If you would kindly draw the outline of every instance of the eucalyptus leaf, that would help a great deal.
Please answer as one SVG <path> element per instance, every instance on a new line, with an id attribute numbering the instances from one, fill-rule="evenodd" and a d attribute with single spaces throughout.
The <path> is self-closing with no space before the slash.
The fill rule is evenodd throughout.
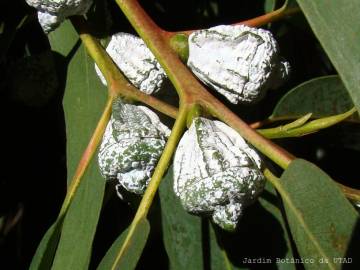
<path id="1" fill-rule="evenodd" d="M 264 3 L 264 9 L 265 13 L 267 13 L 271 12 L 275 9 L 276 5 L 276 0 L 265 0 Z"/>
<path id="2" fill-rule="evenodd" d="M 121 247 L 129 231 L 129 228 L 125 229 L 115 241 L 102 259 L 100 263 L 97 268 L 99 270 L 107 270 L 111 268 L 111 264 L 117 252 Z"/>
<path id="3" fill-rule="evenodd" d="M 49 40 L 52 50 L 58 53 L 64 57 L 67 57 L 79 39 L 79 37 L 69 20 L 66 20 L 66 21 L 62 23 L 60 27 L 55 30 L 48 35 Z"/>
<path id="4" fill-rule="evenodd" d="M 304 263 L 305 269 L 340 269 L 347 266 L 337 258 L 351 259 L 354 267 L 356 258 L 354 256 L 356 248 L 353 244 L 359 242 L 359 215 L 332 179 L 322 171 L 310 162 L 300 159 L 295 159 L 282 175 L 280 180 L 276 180 L 275 184 L 282 196 L 291 231 L 301 258 L 308 260 Z"/>
<path id="5" fill-rule="evenodd" d="M 98 173 L 94 173 L 92 170 L 88 170 L 84 175 L 84 179 L 77 190 L 64 219 L 60 239 L 53 264 L 51 269 L 87 269 L 89 265 L 92 249 L 92 245 L 101 209 L 105 185 L 105 181 Z M 90 164 L 90 168 L 96 166 L 96 160 L 92 160 L 94 161 Z"/>
<path id="6" fill-rule="evenodd" d="M 61 234 L 62 220 L 56 220 L 53 225 L 49 228 L 43 237 L 32 259 L 29 269 L 32 270 L 47 270 L 51 268 L 52 264 Z"/>
<path id="7" fill-rule="evenodd" d="M 349 93 L 356 108 L 360 112 L 360 93 L 359 89 L 360 85 L 360 61 L 360 33 L 359 28 L 355 22 L 358 20 L 358 15 L 360 11 L 359 0 L 336 1 L 320 0 L 313 1 L 303 0 L 297 0 L 310 25 L 340 76 L 346 88 Z"/>
<path id="8" fill-rule="evenodd" d="M 107 91 L 98 78 L 94 69 L 94 63 L 88 55 L 84 47 L 80 46 L 69 61 L 67 68 L 67 72 L 65 92 L 63 103 L 65 114 L 66 123 L 67 151 L 68 185 L 74 174 L 78 164 L 95 128 L 105 106 L 107 97 Z M 71 53 L 78 40 L 78 35 L 68 20 L 49 36 L 52 49 L 56 52 L 66 57 Z M 99 176 L 97 166 L 93 166 L 88 169 Z"/>
<path id="9" fill-rule="evenodd" d="M 174 270 L 191 269 L 203 269 L 202 232 L 201 218 L 188 214 L 183 208 L 179 199 L 175 195 L 173 188 L 173 170 L 171 165 L 166 175 L 162 180 L 159 191 L 161 204 L 163 236 L 164 240 L 165 248 L 169 257 L 170 265 L 170 269 Z"/>
<path id="10" fill-rule="evenodd" d="M 133 232 L 131 241 L 130 241 L 119 258 L 119 252 L 122 248 L 125 240 L 131 228 L 126 229 L 115 241 L 107 252 L 99 265 L 97 269 L 102 270 L 116 269 L 129 270 L 135 269 L 137 263 L 140 258 L 148 237 L 150 229 L 150 225 L 147 219 L 142 218 L 136 225 Z"/>
<path id="11" fill-rule="evenodd" d="M 354 105 L 339 76 L 335 75 L 325 76 L 312 79 L 303 83 L 289 91 L 286 95 L 283 96 L 277 104 L 270 118 L 273 119 L 277 119 L 298 118 L 308 113 L 312 113 L 312 117 L 319 118 L 337 114 L 343 113 L 351 109 Z M 356 113 L 348 119 L 355 119 L 360 120 Z"/>
<path id="12" fill-rule="evenodd" d="M 55 52 L 68 58 L 68 62 L 63 62 L 64 66 L 60 68 L 67 71 L 64 100 L 63 100 L 66 121 L 67 151 L 68 184 L 73 177 L 76 168 L 92 134 L 100 117 L 106 102 L 106 91 L 102 85 L 98 80 L 93 67 L 93 62 L 87 54 L 83 46 L 75 47 L 78 40 L 77 34 L 71 25 L 67 22 L 51 34 L 50 41 L 52 48 Z M 96 229 L 102 204 L 105 182 L 98 170 L 96 159 L 93 159 L 88 168 L 77 191 L 65 217 L 60 239 L 53 265 L 53 269 L 86 269 L 89 263 L 91 252 L 92 243 Z M 74 55 L 70 54 L 75 49 Z"/>

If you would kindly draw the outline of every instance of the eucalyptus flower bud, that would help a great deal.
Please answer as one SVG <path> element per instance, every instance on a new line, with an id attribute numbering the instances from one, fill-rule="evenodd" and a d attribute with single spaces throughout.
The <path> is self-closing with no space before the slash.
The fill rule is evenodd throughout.
<path id="1" fill-rule="evenodd" d="M 117 33 L 111 37 L 111 40 L 106 49 L 111 58 L 131 83 L 140 90 L 149 95 L 158 92 L 166 79 L 166 75 L 163 69 L 152 53 L 141 38 L 135 36 L 127 33 Z M 106 85 L 106 81 L 96 64 L 95 69 L 103 84 Z"/>
<path id="2" fill-rule="evenodd" d="M 119 183 L 117 187 L 118 192 L 122 188 L 137 194 L 142 194 L 145 190 L 155 167 L 162 153 L 165 146 L 166 140 L 170 133 L 169 129 L 161 123 L 157 115 L 146 107 L 133 105 L 129 104 L 125 104 L 118 98 L 113 105 L 112 115 L 103 137 L 98 156 L 99 167 L 102 175 L 108 180 L 117 180 Z"/>
<path id="3" fill-rule="evenodd" d="M 234 230 L 245 207 L 255 200 L 263 189 L 265 180 L 261 170 L 262 162 L 259 156 L 245 141 L 237 132 L 222 122 L 210 120 L 200 117 L 196 117 L 193 121 L 190 127 L 183 136 L 176 151 L 174 159 L 174 189 L 175 193 L 180 199 L 184 209 L 193 214 L 201 214 L 210 215 L 214 223 L 227 230 Z"/>
<path id="4" fill-rule="evenodd" d="M 189 56 L 187 64 L 196 76 L 207 85 L 214 89 L 226 97 L 232 104 L 243 103 L 252 103 L 257 101 L 265 95 L 267 89 L 278 87 L 284 80 L 287 76 L 290 70 L 289 63 L 282 60 L 279 54 L 278 44 L 271 33 L 266 30 L 254 28 L 242 25 L 228 26 L 224 25 L 220 25 L 209 29 L 196 31 L 189 36 Z"/>
<path id="5" fill-rule="evenodd" d="M 67 17 L 75 15 L 83 15 L 87 12 L 91 5 L 93 1 L 91 0 L 26 0 L 27 4 L 37 9 L 38 11 L 38 18 L 39 22 L 43 29 L 46 34 L 52 31 L 62 23 Z"/>

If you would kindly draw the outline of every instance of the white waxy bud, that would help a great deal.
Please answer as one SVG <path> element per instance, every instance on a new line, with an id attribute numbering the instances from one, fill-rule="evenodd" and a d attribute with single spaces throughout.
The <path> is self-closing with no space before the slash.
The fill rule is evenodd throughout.
<path id="1" fill-rule="evenodd" d="M 117 190 L 125 189 L 136 194 L 142 194 L 145 190 L 149 182 L 154 169 L 162 153 L 165 146 L 166 140 L 170 133 L 169 129 L 161 123 L 157 115 L 149 109 L 145 107 L 122 103 L 119 98 L 114 102 L 112 115 L 103 137 L 98 156 L 99 167 L 102 175 L 108 180 L 118 180 Z"/>
<path id="2" fill-rule="evenodd" d="M 88 10 L 92 4 L 93 0 L 26 0 L 27 4 L 37 9 L 38 11 L 38 18 L 39 22 L 43 29 L 45 33 L 49 33 L 62 23 L 67 17 L 75 15 L 84 15 Z"/>
<path id="3" fill-rule="evenodd" d="M 58 27 L 64 19 L 60 17 L 46 12 L 38 11 L 37 16 L 38 16 L 38 20 L 42 28 L 45 33 L 50 33 L 50 32 Z"/>
<path id="4" fill-rule="evenodd" d="M 115 63 L 131 83 L 140 90 L 149 95 L 158 92 L 166 79 L 166 75 L 163 69 L 152 53 L 141 38 L 135 36 L 127 33 L 117 33 L 111 37 L 111 40 L 106 49 L 107 52 Z M 103 84 L 106 85 L 106 81 L 96 64 L 95 69 Z"/>
<path id="5" fill-rule="evenodd" d="M 209 29 L 196 31 L 189 36 L 189 56 L 187 64 L 196 76 L 202 81 L 226 97 L 232 104 L 256 102 L 264 96 L 267 89 L 278 87 L 287 76 L 290 70 L 288 62 L 283 61 L 279 54 L 278 44 L 271 33 L 266 30 L 254 28 L 242 25 L 229 26 L 221 25 Z"/>
<path id="6" fill-rule="evenodd" d="M 184 208 L 190 213 L 210 215 L 213 221 L 221 227 L 227 230 L 234 230 L 242 213 L 243 208 L 255 200 L 264 187 L 265 179 L 261 170 L 262 162 L 259 156 L 245 141 L 237 132 L 222 122 L 207 119 L 200 117 L 196 117 L 193 121 L 190 127 L 183 136 L 176 151 L 174 159 L 174 188 L 175 194 L 179 197 Z"/>

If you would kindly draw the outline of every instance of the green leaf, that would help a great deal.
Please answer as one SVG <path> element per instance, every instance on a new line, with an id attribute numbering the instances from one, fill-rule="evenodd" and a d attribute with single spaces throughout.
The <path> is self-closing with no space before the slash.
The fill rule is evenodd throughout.
<path id="1" fill-rule="evenodd" d="M 66 75 L 65 95 L 63 100 L 66 121 L 68 182 L 69 183 L 73 176 L 76 168 L 100 117 L 106 102 L 107 92 L 99 81 L 94 70 L 94 63 L 88 56 L 83 46 L 77 47 L 78 38 L 76 33 L 69 22 L 66 22 L 57 30 L 52 33 L 50 37 L 50 42 L 53 50 L 60 55 L 67 57 L 67 61 L 60 62 L 57 64 L 63 64 L 60 69 L 67 70 Z M 68 210 L 65 216 L 60 239 L 52 267 L 54 269 L 86 269 L 89 263 L 92 245 L 101 208 L 104 191 L 105 181 L 101 176 L 98 171 L 96 159 L 93 159 L 88 168 Z"/>
<path id="2" fill-rule="evenodd" d="M 121 249 L 130 229 L 129 228 L 124 231 L 121 234 L 112 245 L 100 263 L 97 269 L 99 270 L 120 269 L 125 270 L 129 269 L 130 270 L 135 269 L 137 263 L 140 258 L 148 237 L 150 229 L 149 223 L 147 219 L 142 218 L 138 223 L 133 234 L 133 239 L 127 247 L 119 261 L 117 257 L 120 249 Z"/>
<path id="3" fill-rule="evenodd" d="M 308 113 L 312 113 L 312 117 L 319 118 L 342 113 L 349 110 L 354 106 L 352 101 L 338 75 L 332 75 L 330 76 L 319 77 L 308 81 L 301 84 L 290 91 L 280 99 L 273 112 L 271 119 L 279 119 L 298 118 Z M 349 119 L 360 119 L 355 115 Z"/>
<path id="4" fill-rule="evenodd" d="M 64 57 L 67 57 L 70 53 L 73 48 L 76 44 L 79 39 L 79 37 L 69 20 L 67 20 L 63 23 L 62 23 L 60 27 L 59 27 L 48 35 L 49 40 L 52 50 L 58 53 Z"/>
<path id="5" fill-rule="evenodd" d="M 105 106 L 107 97 L 106 87 L 102 85 L 94 69 L 94 63 L 88 55 L 84 47 L 81 45 L 69 61 L 67 68 L 67 72 L 65 92 L 63 104 L 65 113 L 67 141 L 67 157 L 68 183 L 70 183 L 82 155 L 90 139 Z M 52 49 L 65 57 L 70 55 L 78 40 L 78 35 L 68 20 L 55 31 L 49 37 Z M 92 166 L 88 169 L 98 176 L 97 166 Z"/>
<path id="6" fill-rule="evenodd" d="M 180 201 L 175 195 L 173 189 L 173 169 L 171 165 L 166 175 L 162 180 L 159 191 L 160 197 L 162 216 L 162 223 L 164 243 L 170 262 L 170 269 L 174 270 L 191 269 L 203 269 L 202 237 L 202 231 L 201 218 L 188 214 L 183 208 Z"/>
<path id="7" fill-rule="evenodd" d="M 264 9 L 265 13 L 267 13 L 271 12 L 275 9 L 276 5 L 276 0 L 265 0 L 264 3 Z"/>
<path id="8" fill-rule="evenodd" d="M 303 265 L 308 269 L 339 269 L 343 267 L 342 263 L 337 262 L 335 258 L 347 258 L 352 251 L 350 245 L 352 240 L 352 236 L 359 232 L 355 231 L 359 218 L 358 214 L 332 179 L 322 171 L 314 165 L 304 160 L 298 159 L 291 163 L 287 170 L 284 172 L 280 180 L 273 181 L 283 199 L 287 216 L 292 234 L 301 257 L 309 261 Z"/>
<path id="9" fill-rule="evenodd" d="M 92 247 L 92 243 L 95 233 L 101 209 L 105 185 L 105 180 L 97 173 L 92 170 L 89 170 L 85 173 L 84 178 L 75 194 L 74 198 L 65 216 L 60 239 L 57 250 L 52 269 L 87 269 L 89 264 Z M 96 166 L 96 159 L 90 164 L 90 168 Z"/>
<path id="10" fill-rule="evenodd" d="M 43 237 L 37 249 L 35 254 L 32 259 L 29 269 L 32 270 L 46 270 L 50 269 L 55 255 L 56 250 L 60 237 L 61 232 L 62 220 L 56 220 L 53 225 L 49 228 Z"/>
<path id="11" fill-rule="evenodd" d="M 98 267 L 96 268 L 99 270 L 107 270 L 111 268 L 111 264 L 115 257 L 118 251 L 122 246 L 125 239 L 129 231 L 129 228 L 125 229 L 115 241 L 102 259 Z"/>
<path id="12" fill-rule="evenodd" d="M 226 252 L 220 244 L 218 243 L 216 233 L 213 226 L 209 222 L 209 235 L 210 255 L 210 261 L 211 269 L 235 270 L 236 269 L 232 264 L 229 259 Z"/>
<path id="13" fill-rule="evenodd" d="M 360 60 L 360 32 L 355 22 L 358 20 L 358 15 L 360 11 L 359 0 L 336 1 L 320 0 L 313 1 L 303 0 L 297 0 L 310 25 L 340 76 L 353 101 L 354 104 L 358 111 L 360 111 Z"/>

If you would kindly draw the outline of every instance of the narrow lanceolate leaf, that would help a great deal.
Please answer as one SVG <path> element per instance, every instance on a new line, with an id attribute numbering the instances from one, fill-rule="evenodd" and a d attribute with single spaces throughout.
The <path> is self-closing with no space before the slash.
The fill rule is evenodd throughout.
<path id="1" fill-rule="evenodd" d="M 164 242 L 170 263 L 170 269 L 174 270 L 189 269 L 203 269 L 202 237 L 201 224 L 201 218 L 188 214 L 183 208 L 179 199 L 175 195 L 173 189 L 173 170 L 171 166 L 161 183 L 159 192 L 160 196 L 162 216 L 162 223 Z"/>
<path id="2" fill-rule="evenodd" d="M 43 237 L 37 249 L 35 254 L 32 259 L 29 269 L 32 270 L 46 270 L 51 268 L 53 260 L 57 247 L 60 238 L 61 230 L 62 220 L 57 220 L 48 230 Z"/>
<path id="3" fill-rule="evenodd" d="M 312 79 L 297 86 L 284 95 L 277 104 L 270 118 L 275 119 L 289 119 L 298 118 L 308 113 L 312 113 L 312 117 L 319 118 L 343 113 L 351 109 L 354 105 L 339 76 L 335 75 L 325 76 Z M 358 116 L 355 114 L 348 119 L 355 119 L 359 120 Z"/>
<path id="4" fill-rule="evenodd" d="M 63 99 L 66 123 L 67 147 L 67 157 L 68 183 L 71 181 L 81 157 L 87 145 L 105 106 L 107 98 L 107 90 L 101 83 L 96 74 L 94 67 L 94 63 L 88 55 L 83 45 L 77 48 L 76 44 L 79 38 L 72 25 L 67 21 L 51 34 L 49 39 L 53 50 L 60 54 L 63 58 L 64 64 L 60 66 L 66 75 L 66 82 L 64 100 Z M 97 166 L 91 166 L 90 170 L 97 173 Z M 74 52 L 71 59 L 64 59 Z M 75 48 L 75 52 L 71 51 Z"/>
<path id="5" fill-rule="evenodd" d="M 303 0 L 297 0 L 315 34 L 338 72 L 358 111 L 360 110 L 360 77 L 358 76 L 360 73 L 360 33 L 359 29 L 354 22 L 358 21 L 358 15 L 360 11 L 359 0 L 336 1 L 320 0 L 313 1 Z"/>
<path id="6" fill-rule="evenodd" d="M 127 246 L 123 250 L 119 258 L 119 251 L 123 248 L 123 244 L 129 232 L 130 228 L 121 233 L 121 234 L 112 245 L 102 260 L 97 269 L 100 270 L 113 270 L 117 269 L 126 270 L 130 270 L 135 269 L 137 263 L 141 255 L 150 231 L 150 226 L 148 220 L 142 217 L 138 222 L 134 229 L 135 230 L 132 235 L 132 241 L 128 242 Z"/>
<path id="7" fill-rule="evenodd" d="M 85 173 L 84 178 L 75 194 L 74 198 L 68 210 L 64 219 L 61 235 L 56 254 L 53 264 L 52 269 L 87 269 L 89 264 L 92 247 L 92 243 L 95 233 L 101 208 L 105 185 L 105 180 L 97 173 L 95 174 L 91 169 Z M 96 159 L 89 166 L 96 166 Z"/>
<path id="8" fill-rule="evenodd" d="M 116 253 L 121 247 L 129 231 L 129 228 L 128 228 L 124 231 L 120 234 L 120 235 L 115 241 L 102 259 L 100 263 L 97 268 L 97 270 L 106 270 L 111 268 L 111 264 L 114 259 L 116 255 Z"/>
<path id="9" fill-rule="evenodd" d="M 93 66 L 93 62 L 87 54 L 83 46 L 77 46 L 78 37 L 72 26 L 67 22 L 50 35 L 50 42 L 53 50 L 59 54 L 59 58 L 63 60 L 57 62 L 59 71 L 60 69 L 66 77 L 62 78 L 66 81 L 64 99 L 63 101 L 66 121 L 67 153 L 68 183 L 74 175 L 75 170 L 97 124 L 103 110 L 106 104 L 107 92 L 98 79 Z M 70 207 L 65 216 L 60 239 L 53 263 L 53 269 L 84 269 L 88 268 L 92 247 L 92 243 L 95 233 L 101 208 L 105 183 L 99 172 L 96 159 L 94 159 L 90 164 L 75 195 Z"/>
<path id="10" fill-rule="evenodd" d="M 306 269 L 340 269 L 346 266 L 344 263 L 352 261 L 351 267 L 355 266 L 357 258 L 354 257 L 353 243 L 360 239 L 352 239 L 359 233 L 357 225 L 359 221 L 359 215 L 342 193 L 341 191 L 331 178 L 314 165 L 304 160 L 298 159 L 291 163 L 287 170 L 283 174 L 281 179 L 272 181 L 282 196 L 291 231 L 300 255 L 303 259 L 307 259 L 307 263 L 303 263 Z"/>

